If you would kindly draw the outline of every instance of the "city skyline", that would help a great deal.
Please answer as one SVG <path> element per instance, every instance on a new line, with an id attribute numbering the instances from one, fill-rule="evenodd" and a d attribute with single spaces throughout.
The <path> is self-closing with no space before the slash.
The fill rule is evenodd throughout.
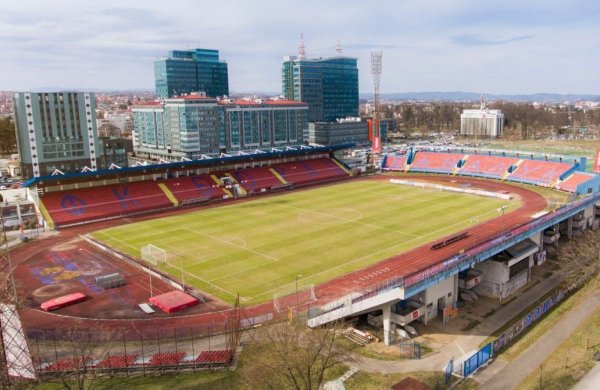
<path id="1" fill-rule="evenodd" d="M 153 89 L 153 61 L 165 55 L 168 50 L 200 47 L 217 49 L 228 63 L 231 92 L 280 91 L 281 63 L 284 56 L 297 54 L 300 33 L 304 33 L 307 59 L 335 56 L 338 41 L 345 55 L 358 58 L 360 93 L 372 91 L 370 71 L 370 51 L 383 50 L 382 93 L 413 91 L 467 91 L 504 94 L 525 94 L 538 92 L 588 94 L 600 93 L 600 79 L 596 76 L 600 63 L 600 29 L 597 22 L 600 12 L 600 4 L 592 1 L 555 2 L 533 1 L 488 4 L 466 1 L 381 1 L 374 5 L 352 0 L 340 3 L 254 1 L 201 4 L 174 0 L 166 8 L 163 1 L 91 1 L 80 4 L 64 0 L 52 2 L 29 1 L 0 3 L 0 41 L 4 50 L 0 65 L 3 70 L 0 89 L 21 91 L 47 87 L 89 89 Z"/>

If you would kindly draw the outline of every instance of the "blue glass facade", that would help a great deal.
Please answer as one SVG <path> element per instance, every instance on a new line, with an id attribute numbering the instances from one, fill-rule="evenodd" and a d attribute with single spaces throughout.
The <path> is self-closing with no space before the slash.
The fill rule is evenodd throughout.
<path id="1" fill-rule="evenodd" d="M 170 51 L 168 57 L 154 61 L 155 84 L 156 92 L 159 98 L 169 98 L 195 92 L 203 92 L 212 97 L 229 95 L 228 74 L 227 63 L 219 60 L 219 50 L 201 49 L 195 49 L 186 51 Z"/>
<path id="2" fill-rule="evenodd" d="M 357 59 L 345 57 L 335 57 L 324 59 L 298 60 L 294 58 L 286 58 L 282 65 L 282 93 L 287 99 L 305 102 L 309 107 L 309 122 L 328 121 L 334 121 L 339 118 L 352 117 L 358 116 L 358 93 L 358 76 Z"/>

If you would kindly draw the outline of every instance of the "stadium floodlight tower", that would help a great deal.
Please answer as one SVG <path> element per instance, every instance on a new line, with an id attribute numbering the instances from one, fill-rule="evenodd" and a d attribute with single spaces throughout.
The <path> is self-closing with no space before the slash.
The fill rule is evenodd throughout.
<path id="1" fill-rule="evenodd" d="M 371 72 L 373 77 L 374 87 L 374 118 L 372 126 L 372 152 L 375 154 L 380 154 L 382 149 L 381 143 L 380 124 L 381 115 L 380 108 L 380 79 L 382 71 L 382 51 L 371 52 Z"/>

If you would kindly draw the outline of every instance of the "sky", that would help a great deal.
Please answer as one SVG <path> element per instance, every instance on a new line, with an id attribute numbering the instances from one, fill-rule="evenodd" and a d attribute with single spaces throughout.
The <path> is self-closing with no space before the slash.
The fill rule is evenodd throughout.
<path id="1" fill-rule="evenodd" d="M 304 34 L 307 58 L 335 56 L 338 41 L 343 50 L 343 55 L 358 58 L 360 93 L 371 92 L 374 87 L 369 67 L 371 51 L 383 51 L 382 93 L 436 91 L 463 91 L 496 94 L 565 93 L 600 94 L 600 1 L 594 0 L 495 0 L 389 0 L 300 0 L 161 0 L 108 0 L 102 1 L 82 0 L 0 1 L 0 90 L 28 91 L 43 88 L 112 89 L 154 88 L 153 61 L 171 50 L 200 47 L 220 50 L 221 58 L 228 62 L 230 92 L 279 92 L 282 56 L 297 54 L 300 34 Z"/>

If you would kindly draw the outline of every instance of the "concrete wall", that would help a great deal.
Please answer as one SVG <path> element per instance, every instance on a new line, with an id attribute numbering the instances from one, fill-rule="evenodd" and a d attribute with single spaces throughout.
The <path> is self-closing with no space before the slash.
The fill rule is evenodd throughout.
<path id="1" fill-rule="evenodd" d="M 438 300 L 444 297 L 446 305 L 451 305 L 456 301 L 457 297 L 458 275 L 454 275 L 453 277 L 448 278 L 433 286 L 426 289 L 423 295 L 424 302 L 427 306 L 426 314 L 423 319 L 424 323 L 426 323 L 437 316 L 438 309 L 443 309 L 442 307 L 438 308 Z"/>

